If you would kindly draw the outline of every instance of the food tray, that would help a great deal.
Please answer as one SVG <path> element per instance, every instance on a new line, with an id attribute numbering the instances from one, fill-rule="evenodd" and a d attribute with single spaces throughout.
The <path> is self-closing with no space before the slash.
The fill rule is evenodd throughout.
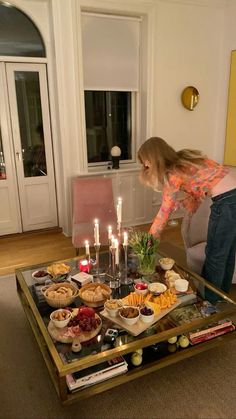
<path id="1" fill-rule="evenodd" d="M 159 314 L 155 316 L 153 321 L 149 323 L 145 323 L 139 318 L 137 322 L 135 324 L 131 325 L 126 324 L 119 316 L 119 314 L 115 317 L 109 316 L 108 312 L 105 309 L 99 313 L 99 314 L 120 326 L 129 333 L 134 336 L 137 336 L 143 332 L 158 321 L 159 320 L 170 312 L 177 307 L 182 303 L 181 299 L 177 299 L 177 302 L 170 307 L 165 309 L 162 309 L 160 313 Z"/>

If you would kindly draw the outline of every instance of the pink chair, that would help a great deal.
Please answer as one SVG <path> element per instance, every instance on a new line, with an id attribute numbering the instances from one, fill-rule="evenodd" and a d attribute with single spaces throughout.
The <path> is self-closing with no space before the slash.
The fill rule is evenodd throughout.
<path id="1" fill-rule="evenodd" d="M 101 245 L 108 245 L 108 225 L 111 225 L 116 230 L 117 218 L 113 197 L 112 180 L 109 178 L 100 178 L 77 178 L 72 181 L 72 206 L 73 210 L 72 217 L 72 243 L 76 250 L 76 255 L 78 255 L 80 247 L 84 247 L 85 243 L 85 239 L 89 241 L 90 246 L 94 246 L 94 220 L 98 219 L 99 223 L 100 241 Z"/>

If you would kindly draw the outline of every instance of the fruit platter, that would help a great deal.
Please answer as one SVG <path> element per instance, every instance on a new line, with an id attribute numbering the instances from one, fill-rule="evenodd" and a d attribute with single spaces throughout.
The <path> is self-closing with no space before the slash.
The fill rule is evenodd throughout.
<path id="1" fill-rule="evenodd" d="M 71 315 L 67 326 L 61 328 L 56 326 L 53 320 L 53 316 L 51 315 L 51 319 L 48 325 L 48 330 L 51 337 L 56 341 L 63 343 L 72 343 L 73 345 L 74 340 L 81 342 L 85 342 L 95 337 L 100 331 L 102 327 L 102 321 L 100 317 L 93 308 L 88 307 L 84 306 L 80 306 L 79 308 L 73 308 L 69 307 L 64 311 L 70 311 Z"/>

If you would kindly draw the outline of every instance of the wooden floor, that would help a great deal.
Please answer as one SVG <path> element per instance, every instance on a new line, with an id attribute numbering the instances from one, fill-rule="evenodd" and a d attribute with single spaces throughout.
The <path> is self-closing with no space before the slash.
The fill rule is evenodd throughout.
<path id="1" fill-rule="evenodd" d="M 62 233 L 60 229 L 30 233 L 26 233 L 0 237 L 0 275 L 6 275 L 14 273 L 15 269 L 21 267 L 74 257 L 75 255 L 75 250 L 72 244 L 71 237 L 67 237 Z M 167 226 L 162 237 L 162 241 L 171 243 L 183 249 L 183 243 L 180 231 L 180 220 L 177 226 Z M 143 230 L 148 230 L 149 225 L 145 225 L 137 228 Z"/>

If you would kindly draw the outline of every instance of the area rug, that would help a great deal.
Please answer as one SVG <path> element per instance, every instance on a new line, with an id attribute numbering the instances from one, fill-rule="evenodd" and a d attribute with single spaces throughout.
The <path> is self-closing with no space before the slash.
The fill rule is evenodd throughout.
<path id="1" fill-rule="evenodd" d="M 115 419 L 150 419 L 154 418 L 163 419 L 236 419 L 236 342 L 232 342 L 178 363 L 116 388 L 66 407 L 62 407 L 56 393 L 37 345 L 22 308 L 17 295 L 14 275 L 6 277 L 0 277 L 0 296 L 1 310 L 0 333 L 0 369 L 1 373 L 0 388 L 0 419 L 7 419 L 96 419 L 104 418 Z"/>

